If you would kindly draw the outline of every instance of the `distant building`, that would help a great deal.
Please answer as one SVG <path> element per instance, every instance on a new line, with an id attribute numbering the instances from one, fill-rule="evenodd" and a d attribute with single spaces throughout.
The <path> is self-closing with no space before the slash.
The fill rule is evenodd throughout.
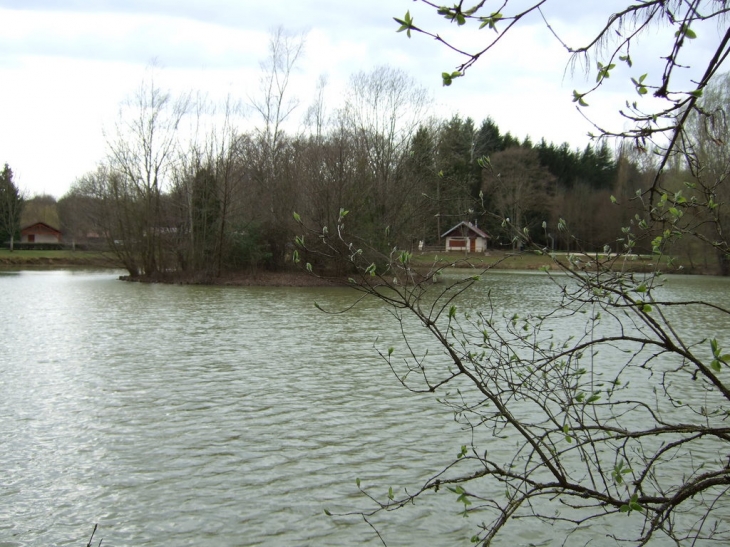
<path id="1" fill-rule="evenodd" d="M 465 221 L 464 220 L 444 233 L 441 237 L 445 239 L 445 251 L 455 251 L 478 253 L 485 252 L 487 248 L 488 235 L 474 224 Z"/>
<path id="2" fill-rule="evenodd" d="M 47 224 L 42 222 L 36 222 L 21 229 L 21 243 L 51 243 L 56 244 L 61 242 L 62 233 L 58 230 Z"/>

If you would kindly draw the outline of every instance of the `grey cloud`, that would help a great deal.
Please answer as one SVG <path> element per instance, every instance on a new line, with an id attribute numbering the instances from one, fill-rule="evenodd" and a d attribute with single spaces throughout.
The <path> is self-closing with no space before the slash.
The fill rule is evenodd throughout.
<path id="1" fill-rule="evenodd" d="M 276 2 L 221 0 L 206 2 L 199 0 L 69 0 L 62 2 L 51 0 L 0 0 L 0 7 L 30 11 L 53 11 L 87 13 L 108 13 L 141 14 L 181 17 L 228 27 L 265 29 L 281 25 L 288 27 L 310 27 L 321 26 L 350 29 L 380 25 L 391 20 L 397 2 L 382 0 L 350 0 L 346 3 L 341 0 L 287 0 Z M 407 7 L 411 2 L 401 0 L 402 5 Z"/>
<path id="2" fill-rule="evenodd" d="M 290 30 L 322 28 L 334 41 L 362 39 L 387 56 L 387 47 L 398 45 L 402 40 L 396 40 L 396 34 L 389 24 L 393 3 L 382 0 L 365 0 L 343 4 L 341 0 L 295 1 L 265 3 L 228 0 L 205 2 L 198 0 L 72 0 L 61 2 L 46 0 L 0 0 L 0 7 L 32 12 L 56 11 L 68 15 L 110 14 L 155 16 L 160 21 L 157 25 L 141 24 L 134 32 L 119 39 L 106 37 L 97 29 L 83 29 L 75 36 L 71 37 L 60 27 L 57 32 L 40 32 L 26 36 L 20 40 L 0 37 L 0 46 L 6 54 L 22 54 L 71 57 L 107 61 L 121 61 L 145 64 L 154 56 L 168 67 L 232 67 L 259 62 L 249 58 L 250 44 L 246 43 L 252 32 L 265 33 L 272 28 L 280 25 Z M 182 36 L 173 19 L 183 19 L 218 26 L 229 31 L 240 32 L 240 45 L 234 44 L 223 51 L 213 50 L 199 35 Z M 387 35 L 382 38 L 383 29 L 387 28 Z"/>
<path id="3" fill-rule="evenodd" d="M 229 49 L 215 52 L 207 48 L 204 43 L 175 36 L 167 35 L 163 32 L 150 33 L 145 27 L 124 36 L 123 39 L 107 38 L 89 33 L 77 36 L 70 40 L 66 37 L 42 35 L 29 36 L 21 42 L 7 40 L 0 36 L 0 44 L 5 56 L 15 54 L 73 58 L 89 60 L 146 64 L 153 58 L 159 59 L 162 64 L 169 67 L 216 68 L 239 67 L 243 65 L 256 64 L 243 49 Z M 241 40 L 246 40 L 243 33 Z"/>

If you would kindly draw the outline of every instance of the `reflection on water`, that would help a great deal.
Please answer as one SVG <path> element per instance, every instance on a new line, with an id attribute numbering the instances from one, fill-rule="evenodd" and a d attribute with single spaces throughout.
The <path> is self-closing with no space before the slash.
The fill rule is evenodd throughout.
<path id="1" fill-rule="evenodd" d="M 342 289 L 188 287 L 121 283 L 109 272 L 0 272 L 2 347 L 0 360 L 0 545 L 81 545 L 97 521 L 105 545 L 381 545 L 380 541 L 361 520 L 333 520 L 322 513 L 368 506 L 353 484 L 358 477 L 380 497 L 391 487 L 415 489 L 451 459 L 468 438 L 431 397 L 408 394 L 397 383 L 372 348 L 397 344 L 398 334 L 388 314 L 373 302 L 362 302 L 348 315 L 323 315 L 312 304 L 335 308 L 353 302 L 353 293 Z M 373 517 L 389 545 L 467 545 L 477 523 L 460 517 L 453 496 L 442 491 L 403 511 Z M 476 306 L 489 288 L 501 305 L 533 308 L 549 304 L 556 292 L 539 277 L 495 273 L 470 294 Z M 723 293 L 727 283 L 701 285 L 710 297 Z M 701 290 L 678 281 L 681 290 Z M 524 542 L 547 540 L 527 534 Z"/>

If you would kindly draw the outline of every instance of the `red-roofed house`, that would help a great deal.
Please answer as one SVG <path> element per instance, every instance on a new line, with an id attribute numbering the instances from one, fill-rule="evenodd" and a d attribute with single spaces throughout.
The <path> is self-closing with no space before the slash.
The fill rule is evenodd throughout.
<path id="1" fill-rule="evenodd" d="M 42 222 L 37 222 L 21 229 L 21 243 L 60 243 L 62 233 L 58 230 L 49 225 Z"/>
<path id="2" fill-rule="evenodd" d="M 464 220 L 444 233 L 441 237 L 445 239 L 445 249 L 447 252 L 452 251 L 456 251 L 476 253 L 487 251 L 487 243 L 488 235 L 474 224 L 465 221 Z"/>

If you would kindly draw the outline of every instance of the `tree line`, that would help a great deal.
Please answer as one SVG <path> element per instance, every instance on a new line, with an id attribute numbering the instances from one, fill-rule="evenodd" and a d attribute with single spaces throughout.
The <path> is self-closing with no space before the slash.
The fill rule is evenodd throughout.
<path id="1" fill-rule="evenodd" d="M 581 150 L 540 140 L 537 144 L 503 132 L 490 117 L 478 124 L 457 114 L 446 120 L 431 117 L 428 94 L 405 71 L 385 66 L 353 75 L 340 108 L 327 110 L 326 79 L 322 78 L 298 130 L 290 130 L 298 104 L 290 91 L 290 75 L 302 54 L 303 38 L 278 31 L 271 36 L 269 58 L 262 64 L 261 93 L 250 101 L 258 122 L 253 128 L 241 130 L 240 108 L 232 98 L 220 106 L 187 93 L 176 97 L 159 87 L 152 76 L 144 80 L 132 97 L 122 105 L 117 125 L 106 133 L 108 153 L 96 170 L 80 177 L 57 204 L 66 241 L 103 240 L 133 277 L 175 274 L 202 280 L 245 268 L 283 269 L 292 255 L 297 228 L 293 212 L 321 226 L 335 228 L 342 211 L 348 211 L 348 229 L 377 250 L 440 246 L 442 233 L 463 220 L 476 223 L 490 235 L 491 248 L 519 249 L 514 229 L 550 250 L 603 252 L 623 226 L 633 221 L 642 204 L 630 202 L 650 186 L 655 168 L 650 152 L 626 145 L 613 151 L 606 139 Z M 341 261 L 317 255 L 312 265 L 334 274 L 344 273 Z M 705 262 L 712 249 L 687 248 L 690 261 Z M 685 165 L 678 165 L 673 173 L 680 181 L 691 175 Z M 635 252 L 652 252 L 647 242 Z M 625 207 L 612 207 L 612 200 L 629 204 Z"/>
<path id="2" fill-rule="evenodd" d="M 427 94 L 406 72 L 386 66 L 353 75 L 343 108 L 327 113 L 322 88 L 308 110 L 305 129 L 289 134 L 282 127 L 293 107 L 286 104 L 287 88 L 271 89 L 257 107 L 261 124 L 250 131 L 236 129 L 236 111 L 230 102 L 218 108 L 187 96 L 173 97 L 148 79 L 126 105 L 114 132 L 108 135 L 109 155 L 96 170 L 79 178 L 59 203 L 65 237 L 82 240 L 87 233 L 102 236 L 132 276 L 160 276 L 170 272 L 204 278 L 241 268 L 284 269 L 298 228 L 291 214 L 295 211 L 319 225 L 334 227 L 342 210 L 349 211 L 348 226 L 376 249 L 439 246 L 441 234 L 462 220 L 478 223 L 492 236 L 491 246 L 510 248 L 513 244 L 509 232 L 494 219 L 505 216 L 554 248 L 569 249 L 577 243 L 595 249 L 620 221 L 608 212 L 609 196 L 619 184 L 629 193 L 641 187 L 646 177 L 625 154 L 616 159 L 606 143 L 575 151 L 568 146 L 520 141 L 488 119 L 477 127 L 472 119 L 456 115 L 445 121 L 429 116 Z M 271 44 L 277 55 L 293 45 L 286 36 L 276 36 Z M 557 224 L 562 217 L 575 228 L 571 239 L 558 235 Z M 275 62 L 263 81 L 282 81 L 282 62 Z M 315 266 L 336 272 L 341 265 L 321 259 Z M 543 221 L 553 228 L 546 233 Z"/>

